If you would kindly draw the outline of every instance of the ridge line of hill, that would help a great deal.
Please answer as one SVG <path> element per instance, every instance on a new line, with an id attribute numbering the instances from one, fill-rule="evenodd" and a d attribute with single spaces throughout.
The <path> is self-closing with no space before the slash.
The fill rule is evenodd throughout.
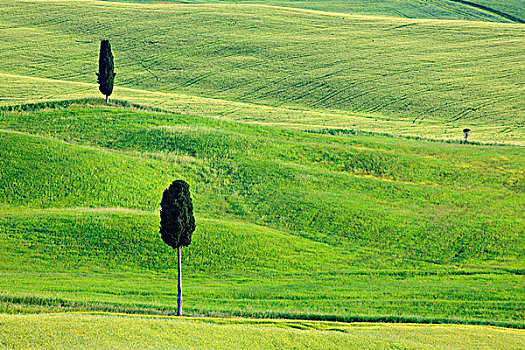
<path id="1" fill-rule="evenodd" d="M 375 117 L 373 114 L 337 111 L 327 111 L 313 109 L 278 107 L 265 104 L 258 104 L 240 101 L 234 101 L 209 97 L 173 92 L 152 91 L 148 90 L 132 88 L 120 86 L 116 86 L 114 90 L 136 93 L 140 93 L 148 95 L 157 96 L 176 97 L 191 100 L 216 103 L 234 107 L 239 107 L 263 109 L 273 112 L 283 111 L 284 112 L 299 113 L 329 116 L 349 117 L 367 120 Z M 52 82 L 62 84 L 76 85 L 90 87 L 97 89 L 99 84 L 57 79 L 37 77 L 4 73 L 0 72 L 0 76 L 44 82 Z M 196 114 L 178 112 L 178 113 L 205 117 L 231 121 L 239 121 L 234 119 L 215 115 L 194 113 Z M 288 125 L 299 125 L 315 127 L 327 127 L 327 125 L 320 125 L 289 123 L 284 122 L 277 124 Z M 172 113 L 176 111 L 164 108 L 166 111 Z M 249 124 L 260 124 L 257 122 L 246 122 Z M 263 125 L 272 125 L 272 123 L 260 123 Z M 52 98 L 45 101 L 57 100 Z M 42 101 L 42 99 L 36 99 L 34 100 Z M 157 108 L 155 105 L 151 107 Z"/>
<path id="2" fill-rule="evenodd" d="M 350 135 L 356 132 L 375 136 L 388 137 L 429 142 L 448 143 L 461 143 L 461 140 L 455 140 L 435 138 L 410 134 L 401 134 L 373 131 L 352 127 L 330 127 L 324 124 L 303 124 L 292 122 L 267 122 L 238 120 L 224 116 L 196 113 L 187 113 L 124 100 L 120 99 L 111 99 L 109 105 L 99 103 L 98 107 L 107 107 L 141 109 L 153 113 L 173 113 L 196 116 L 250 125 L 260 125 L 270 127 L 280 127 L 289 128 L 308 133 L 338 135 Z M 81 104 L 102 102 L 103 99 L 92 97 L 84 97 L 80 98 L 54 99 L 9 99 L 9 101 L 16 101 L 20 103 L 0 105 L 0 112 L 18 111 L 26 111 L 36 109 L 54 108 L 68 106 L 76 103 Z M 328 112 L 280 107 L 275 107 L 267 105 L 260 105 L 243 102 L 232 101 L 199 96 L 174 93 L 157 92 L 121 87 L 115 89 L 127 91 L 172 95 L 192 99 L 208 99 L 219 103 L 230 104 L 237 104 L 247 107 L 255 107 L 267 109 L 273 111 L 295 112 L 309 114 L 318 114 L 326 116 L 344 116 L 361 119 L 369 119 L 373 116 L 356 115 L 353 111 L 348 113 Z M 93 87 L 97 84 L 34 77 L 22 76 L 0 73 L 0 75 L 22 78 L 57 82 L 67 84 L 79 84 Z M 483 146 L 524 147 L 521 143 L 505 143 L 477 141 L 470 144 Z"/>
<path id="3" fill-rule="evenodd" d="M 48 208 L 32 208 L 24 209 L 24 214 L 29 213 L 43 213 L 41 214 L 49 213 L 54 214 L 58 213 L 62 214 L 69 213 L 102 213 L 121 214 L 144 215 L 158 215 L 160 209 L 151 211 L 125 207 L 50 207 Z M 235 217 L 229 217 L 219 218 L 206 216 L 202 213 L 194 213 L 199 220 L 218 222 L 238 223 L 247 226 L 252 226 L 265 229 L 273 232 L 273 234 L 294 238 L 306 241 L 317 246 L 321 246 L 330 249 L 338 250 L 342 249 L 325 242 L 317 241 L 309 237 L 298 235 L 276 227 Z M 20 215 L 20 209 L 14 210 L 8 208 L 2 208 L 0 205 L 0 215 Z M 434 263 L 433 265 L 440 267 L 444 265 Z M 408 259 L 408 260 L 420 262 L 418 259 Z M 495 271 L 490 272 L 495 274 Z"/>
<path id="4" fill-rule="evenodd" d="M 290 108 L 277 107 L 264 104 L 257 104 L 239 101 L 234 101 L 223 99 L 187 94 L 176 92 L 171 92 L 155 91 L 119 86 L 115 86 L 115 90 L 144 93 L 154 95 L 163 95 L 175 97 L 182 97 L 214 102 L 219 102 L 227 104 L 243 106 L 254 106 L 260 108 L 266 108 L 270 109 L 288 111 L 288 110 L 326 114 L 327 113 L 317 110 L 313 110 Z M 2 76 L 14 78 L 19 78 L 44 82 L 52 82 L 64 84 L 70 84 L 96 88 L 98 89 L 98 84 L 66 80 L 47 78 L 11 74 L 7 73 L 0 73 L 0 77 Z M 344 115 L 346 113 L 331 113 L 328 114 Z M 53 99 L 46 99 L 46 101 L 56 100 L 52 98 Z M 351 115 L 358 115 L 352 112 Z M 22 100 L 28 100 L 26 97 Z M 10 99 L 11 102 L 16 99 Z M 166 110 L 171 113 L 173 111 Z M 369 116 L 370 119 L 373 116 Z"/>

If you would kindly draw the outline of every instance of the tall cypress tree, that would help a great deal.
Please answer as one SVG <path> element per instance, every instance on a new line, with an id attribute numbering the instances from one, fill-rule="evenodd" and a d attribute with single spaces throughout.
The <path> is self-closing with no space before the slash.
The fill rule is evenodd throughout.
<path id="1" fill-rule="evenodd" d="M 195 229 L 195 220 L 193 214 L 193 207 L 188 184 L 182 180 L 176 180 L 171 184 L 169 188 L 164 191 L 161 203 L 160 220 L 160 231 L 162 240 L 171 247 L 178 250 L 178 316 L 182 315 L 181 255 L 181 246 L 190 246 L 191 240 L 191 236 Z"/>
<path id="2" fill-rule="evenodd" d="M 110 94 L 112 94 L 115 74 L 114 69 L 113 56 L 111 50 L 111 46 L 108 40 L 102 40 L 101 42 L 99 60 L 99 72 L 95 74 L 99 77 L 98 78 L 99 89 L 106 97 L 106 103 L 108 103 Z"/>

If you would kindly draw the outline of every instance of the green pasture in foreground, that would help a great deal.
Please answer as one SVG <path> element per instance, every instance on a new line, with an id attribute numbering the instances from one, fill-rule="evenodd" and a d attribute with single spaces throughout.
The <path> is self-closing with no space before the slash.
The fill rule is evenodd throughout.
<path id="1" fill-rule="evenodd" d="M 252 5 L 203 4 L 199 5 L 134 4 L 86 1 L 0 1 L 0 90 L 2 99 L 42 99 L 75 98 L 96 95 L 95 76 L 99 41 L 103 36 L 112 42 L 117 75 L 115 97 L 158 106 L 184 114 L 195 114 L 304 129 L 334 128 L 357 129 L 443 139 L 459 139 L 464 127 L 474 130 L 472 138 L 479 141 L 523 143 L 524 80 L 524 25 L 518 24 L 393 18 L 320 12 Z"/>
<path id="2" fill-rule="evenodd" d="M 360 349 L 366 350 L 411 349 L 436 349 L 451 348 L 461 350 L 523 349 L 522 345 L 525 341 L 525 333 L 519 330 L 505 329 L 493 327 L 442 325 L 425 326 L 412 324 L 400 325 L 370 324 L 346 324 L 327 322 L 289 321 L 261 321 L 241 319 L 201 318 L 140 317 L 111 314 L 59 314 L 22 316 L 18 315 L 0 315 L 0 348 L 32 348 L 61 349 L 65 346 L 69 349 L 95 348 L 100 349 L 158 349 L 172 348 L 183 349 Z"/>
<path id="3" fill-rule="evenodd" d="M 366 320 L 483 323 L 523 327 L 523 246 L 523 153 L 520 147 L 468 145 L 400 139 L 378 135 L 309 133 L 214 119 L 104 105 L 92 100 L 56 103 L 56 108 L 33 107 L 0 114 L 0 291 L 0 309 L 8 313 L 84 310 L 171 314 L 176 301 L 174 252 L 160 241 L 158 230 L 158 207 L 162 192 L 174 178 L 184 178 L 190 183 L 197 215 L 197 228 L 192 245 L 183 252 L 186 313 L 196 315 L 231 315 L 338 320 Z"/>

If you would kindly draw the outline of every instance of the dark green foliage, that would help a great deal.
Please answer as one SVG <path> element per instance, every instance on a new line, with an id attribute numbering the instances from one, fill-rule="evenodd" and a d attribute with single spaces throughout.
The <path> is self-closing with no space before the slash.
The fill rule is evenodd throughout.
<path id="1" fill-rule="evenodd" d="M 161 224 L 160 231 L 162 239 L 166 244 L 174 248 L 185 246 L 189 246 L 191 242 L 191 236 L 195 229 L 195 220 L 193 214 L 193 207 L 188 184 L 182 180 L 176 180 L 164 192 L 161 204 L 161 210 L 160 214 L 161 220 Z"/>
<path id="2" fill-rule="evenodd" d="M 115 75 L 114 70 L 113 56 L 111 50 L 111 46 L 108 40 L 102 40 L 101 42 L 99 60 L 99 71 L 100 72 L 96 73 L 98 77 L 99 90 L 107 97 L 111 95 L 113 90 L 114 79 Z"/>
<path id="3" fill-rule="evenodd" d="M 468 137 L 470 134 L 471 130 L 467 128 L 463 130 L 464 135 L 465 139 L 464 142 L 467 143 L 468 141 Z"/>

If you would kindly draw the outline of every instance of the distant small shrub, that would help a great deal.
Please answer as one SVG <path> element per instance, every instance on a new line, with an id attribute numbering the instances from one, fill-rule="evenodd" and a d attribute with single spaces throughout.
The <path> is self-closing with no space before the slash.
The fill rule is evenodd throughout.
<path id="1" fill-rule="evenodd" d="M 464 142 L 465 144 L 468 143 L 468 137 L 470 134 L 471 130 L 467 128 L 465 128 L 464 130 L 463 128 L 464 138 Z"/>

